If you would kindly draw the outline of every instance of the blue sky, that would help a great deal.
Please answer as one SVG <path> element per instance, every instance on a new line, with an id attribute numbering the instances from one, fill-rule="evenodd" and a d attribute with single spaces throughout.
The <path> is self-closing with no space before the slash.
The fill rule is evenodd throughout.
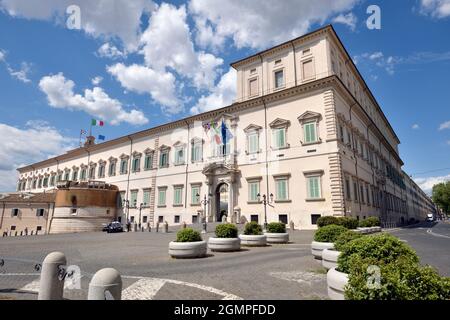
<path id="1" fill-rule="evenodd" d="M 78 144 L 80 129 L 88 129 L 91 117 L 107 122 L 103 128 L 95 128 L 93 133 L 105 135 L 107 140 L 183 117 L 229 104 L 234 97 L 235 75 L 229 63 L 283 41 L 300 35 L 331 22 L 378 101 L 401 141 L 400 152 L 406 169 L 424 189 L 429 190 L 433 183 L 450 178 L 450 41 L 450 0 L 373 1 L 335 0 L 236 1 L 193 0 L 169 2 L 135 1 L 41 0 L 38 7 L 30 0 L 0 0 L 0 136 L 0 191 L 15 189 L 15 167 L 47 158 Z M 381 30 L 370 30 L 366 27 L 367 7 L 374 4 L 381 8 Z M 66 8 L 72 4 L 78 5 L 81 13 L 80 29 L 68 29 Z"/>

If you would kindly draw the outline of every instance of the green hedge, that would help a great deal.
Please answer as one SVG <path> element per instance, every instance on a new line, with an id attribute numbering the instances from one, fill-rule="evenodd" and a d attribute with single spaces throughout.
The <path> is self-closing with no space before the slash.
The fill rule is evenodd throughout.
<path id="1" fill-rule="evenodd" d="M 319 228 L 329 225 L 341 225 L 347 228 L 348 229 L 356 229 L 358 226 L 358 221 L 356 218 L 348 217 L 347 217 L 324 216 L 319 218 L 318 217 L 317 224 Z"/>
<path id="2" fill-rule="evenodd" d="M 380 226 L 380 221 L 378 217 L 368 217 L 368 218 L 363 220 L 359 222 L 359 227 L 371 227 Z"/>
<path id="3" fill-rule="evenodd" d="M 335 225 L 333 224 L 331 225 L 327 225 L 318 229 L 315 233 L 314 238 L 315 241 L 320 242 L 335 242 L 338 236 L 348 230 L 344 227 L 339 225 Z"/>
<path id="4" fill-rule="evenodd" d="M 379 269 L 379 285 L 374 285 L 374 272 L 368 272 L 369 265 L 374 265 L 372 261 L 359 258 L 353 260 L 349 277 L 349 281 L 345 291 L 345 298 L 349 300 L 446 300 L 450 299 L 450 278 L 442 277 L 432 268 L 428 266 L 423 267 L 416 263 L 412 263 L 408 258 L 401 258 L 391 263 L 378 265 Z M 368 285 L 368 279 L 371 286 Z"/>
<path id="5" fill-rule="evenodd" d="M 350 266 L 354 264 L 353 259 L 368 260 L 374 265 L 387 264 L 395 261 L 400 258 L 406 259 L 413 263 L 418 263 L 419 260 L 417 255 L 414 250 L 394 236 L 382 233 L 377 235 L 369 235 L 353 240 L 342 246 L 340 255 L 338 259 L 338 271 L 346 273 L 350 273 Z"/>
<path id="6" fill-rule="evenodd" d="M 351 241 L 359 238 L 362 237 L 362 234 L 349 230 L 346 231 L 339 235 L 334 243 L 334 247 L 337 251 L 341 251 L 345 245 Z"/>
<path id="7" fill-rule="evenodd" d="M 177 235 L 176 242 L 195 242 L 202 241 L 202 239 L 201 235 L 198 231 L 194 230 L 191 228 L 186 228 L 177 232 Z"/>
<path id="8" fill-rule="evenodd" d="M 286 226 L 284 223 L 280 222 L 272 222 L 267 225 L 267 232 L 270 233 L 286 233 Z"/>
<path id="9" fill-rule="evenodd" d="M 215 233 L 216 237 L 221 238 L 237 238 L 238 236 L 238 231 L 237 227 L 233 224 L 229 223 L 224 223 L 216 226 Z"/>
<path id="10" fill-rule="evenodd" d="M 244 229 L 244 234 L 247 235 L 262 235 L 263 233 L 262 227 L 256 222 L 252 221 L 245 224 Z"/>

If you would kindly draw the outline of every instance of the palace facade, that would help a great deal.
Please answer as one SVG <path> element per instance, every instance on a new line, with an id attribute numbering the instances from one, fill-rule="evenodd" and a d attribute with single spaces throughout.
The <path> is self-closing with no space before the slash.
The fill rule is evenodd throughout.
<path id="1" fill-rule="evenodd" d="M 18 192 L 39 192 L 48 191 L 67 181 L 102 181 L 119 187 L 121 198 L 120 218 L 150 226 L 167 221 L 170 225 L 199 222 L 203 216 L 210 221 L 220 221 L 225 218 L 232 222 L 257 221 L 261 223 L 274 221 L 293 222 L 297 229 L 314 229 L 317 218 L 326 215 L 351 216 L 361 219 L 370 216 L 378 216 L 385 222 L 398 222 L 412 219 L 423 219 L 434 206 L 431 201 L 402 170 L 403 162 L 397 149 L 400 141 L 336 33 L 331 25 L 230 64 L 237 70 L 237 97 L 231 105 L 138 132 L 99 144 L 89 136 L 84 146 L 47 160 L 19 168 Z"/>

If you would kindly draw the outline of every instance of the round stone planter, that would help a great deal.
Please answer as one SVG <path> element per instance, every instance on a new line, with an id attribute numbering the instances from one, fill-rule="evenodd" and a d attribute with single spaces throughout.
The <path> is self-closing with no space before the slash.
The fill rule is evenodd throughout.
<path id="1" fill-rule="evenodd" d="M 380 226 L 375 226 L 377 227 L 372 227 L 374 228 L 374 232 L 381 232 L 382 230 Z"/>
<path id="2" fill-rule="evenodd" d="M 208 246 L 210 250 L 220 252 L 240 251 L 241 240 L 238 238 L 222 238 L 211 237 L 208 241 Z"/>
<path id="3" fill-rule="evenodd" d="M 370 233 L 370 228 L 366 227 L 358 227 L 357 230 L 362 234 L 366 234 Z"/>
<path id="4" fill-rule="evenodd" d="M 344 293 L 344 289 L 348 282 L 348 275 L 345 273 L 340 272 L 335 269 L 336 268 L 331 268 L 327 273 L 327 287 L 328 295 L 331 300 L 345 300 Z"/>
<path id="5" fill-rule="evenodd" d="M 241 245 L 246 246 L 255 246 L 253 247 L 262 246 L 266 246 L 267 242 L 267 237 L 264 235 L 246 235 L 241 234 L 239 237 L 241 241 Z"/>
<path id="6" fill-rule="evenodd" d="M 328 269 L 336 268 L 337 266 L 337 262 L 340 252 L 332 249 L 324 249 L 322 252 L 322 266 Z"/>
<path id="7" fill-rule="evenodd" d="M 289 234 L 287 233 L 264 233 L 267 239 L 267 243 L 279 244 L 288 243 L 289 241 Z"/>
<path id="8" fill-rule="evenodd" d="M 173 241 L 169 243 L 169 255 L 174 258 L 198 258 L 206 256 L 207 250 L 207 245 L 206 241 L 188 242 L 177 242 Z"/>
<path id="9" fill-rule="evenodd" d="M 319 260 L 322 260 L 322 251 L 325 249 L 333 249 L 334 247 L 334 243 L 325 242 L 321 242 L 313 241 L 311 244 L 311 252 L 314 257 Z"/>

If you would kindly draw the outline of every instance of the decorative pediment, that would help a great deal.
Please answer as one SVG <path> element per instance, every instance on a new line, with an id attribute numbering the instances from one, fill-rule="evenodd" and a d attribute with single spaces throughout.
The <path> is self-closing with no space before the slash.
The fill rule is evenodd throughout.
<path id="1" fill-rule="evenodd" d="M 72 167 L 73 170 L 77 170 L 79 168 L 75 165 L 73 166 Z"/>
<path id="2" fill-rule="evenodd" d="M 119 158 L 122 159 L 128 159 L 129 157 L 129 156 L 125 154 L 121 154 Z"/>
<path id="3" fill-rule="evenodd" d="M 108 160 L 110 162 L 116 162 L 117 160 L 117 158 L 111 156 Z"/>
<path id="4" fill-rule="evenodd" d="M 290 126 L 290 121 L 288 120 L 283 119 L 279 118 L 277 118 L 268 125 L 272 128 L 282 128 Z"/>
<path id="5" fill-rule="evenodd" d="M 170 150 L 171 148 L 172 147 L 163 144 L 163 146 L 162 144 L 159 148 L 159 150 L 163 151 L 161 150 Z"/>
<path id="6" fill-rule="evenodd" d="M 176 147 L 185 147 L 186 145 L 187 144 L 181 141 L 178 141 L 174 143 L 173 146 Z"/>
<path id="7" fill-rule="evenodd" d="M 300 123 L 310 120 L 315 120 L 319 121 L 322 117 L 320 113 L 312 112 L 314 111 L 307 111 L 305 112 L 297 118 Z"/>
<path id="8" fill-rule="evenodd" d="M 99 165 L 103 165 L 107 162 L 105 160 L 101 159 L 98 161 Z"/>
<path id="9" fill-rule="evenodd" d="M 154 151 L 154 150 L 150 148 L 147 148 L 142 152 L 147 155 L 155 152 Z"/>
<path id="10" fill-rule="evenodd" d="M 254 131 L 258 131 L 262 129 L 262 126 L 260 126 L 255 124 L 251 124 L 247 126 L 244 130 L 245 133 L 246 131 L 246 133 Z"/>
<path id="11" fill-rule="evenodd" d="M 133 158 L 138 158 L 142 156 L 142 153 L 135 151 L 132 153 Z"/>
<path id="12" fill-rule="evenodd" d="M 204 140 L 200 138 L 196 137 L 195 137 L 191 139 L 191 143 L 193 144 L 200 143 L 204 143 Z"/>
<path id="13" fill-rule="evenodd" d="M 98 164 L 92 161 L 89 163 L 90 168 L 91 167 L 94 167 Z"/>

